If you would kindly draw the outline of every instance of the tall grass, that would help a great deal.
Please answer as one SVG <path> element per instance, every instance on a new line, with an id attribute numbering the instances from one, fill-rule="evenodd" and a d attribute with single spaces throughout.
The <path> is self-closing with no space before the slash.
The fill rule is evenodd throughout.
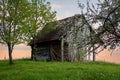
<path id="1" fill-rule="evenodd" d="M 39 62 L 35 62 L 28 60 L 16 60 L 14 64 L 12 65 L 10 65 L 6 62 L 8 61 L 0 61 L 0 80 L 120 80 L 120 65 L 116 64 L 101 62 L 91 62 L 81 63 L 61 62 L 43 62 L 37 61 Z"/>

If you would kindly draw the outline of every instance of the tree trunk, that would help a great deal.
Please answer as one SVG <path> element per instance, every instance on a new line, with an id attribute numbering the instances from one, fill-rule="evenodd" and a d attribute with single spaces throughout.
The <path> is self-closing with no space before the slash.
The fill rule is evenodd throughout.
<path id="1" fill-rule="evenodd" d="M 13 64 L 12 56 L 13 46 L 10 44 L 8 44 L 8 48 L 9 58 L 9 64 Z"/>
<path id="2" fill-rule="evenodd" d="M 49 56 L 49 60 L 52 61 L 53 61 L 52 52 L 53 54 L 52 49 L 52 45 L 50 43 L 49 49 L 49 53 L 50 51 Z"/>
<path id="3" fill-rule="evenodd" d="M 33 46 L 31 46 L 31 60 L 33 60 L 33 55 L 34 53 Z"/>
<path id="4" fill-rule="evenodd" d="M 35 45 L 32 45 L 31 48 L 32 49 L 31 52 L 31 60 L 36 61 L 37 61 L 36 55 L 35 52 L 36 52 L 35 49 Z"/>

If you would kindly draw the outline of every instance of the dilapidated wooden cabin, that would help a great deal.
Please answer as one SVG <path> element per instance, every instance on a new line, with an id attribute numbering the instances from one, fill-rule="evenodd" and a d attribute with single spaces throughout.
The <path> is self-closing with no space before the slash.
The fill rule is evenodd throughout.
<path id="1" fill-rule="evenodd" d="M 34 49 L 37 59 L 50 60 L 59 60 L 57 61 L 61 60 L 61 39 L 60 38 L 63 33 L 61 32 L 60 28 L 53 30 L 47 33 L 39 35 L 38 36 L 35 40 L 35 44 L 37 48 L 36 47 L 36 52 Z M 67 42 L 64 46 L 64 50 L 65 48 L 64 53 L 66 54 L 64 54 L 66 61 L 68 56 L 67 53 Z"/>
<path id="2" fill-rule="evenodd" d="M 63 60 L 68 60 L 66 61 L 76 60 L 77 57 L 78 59 L 79 53 L 78 44 L 80 43 L 80 39 L 81 41 L 84 37 L 85 36 L 89 34 L 89 30 L 88 27 L 85 26 L 81 18 L 82 18 L 84 17 L 80 15 L 77 15 L 70 17 L 60 20 L 57 21 L 49 24 L 44 27 L 41 32 L 41 33 L 36 36 L 38 37 L 35 37 L 34 42 L 33 40 L 30 44 L 30 46 L 33 46 L 33 44 L 36 46 L 36 50 L 34 50 L 35 54 L 35 56 L 38 58 L 36 59 L 52 60 L 58 60 L 56 61 Z M 83 27 L 81 31 L 81 26 Z"/>

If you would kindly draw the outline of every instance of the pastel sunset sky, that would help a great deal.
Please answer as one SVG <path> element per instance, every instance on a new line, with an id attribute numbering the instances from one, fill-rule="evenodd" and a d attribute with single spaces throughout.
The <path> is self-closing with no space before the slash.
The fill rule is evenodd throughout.
<path id="1" fill-rule="evenodd" d="M 80 12 L 81 12 L 79 7 L 78 6 L 78 0 L 46 0 L 48 1 L 52 4 L 51 5 L 53 11 L 57 11 L 57 15 L 56 16 L 57 20 L 59 20 L 67 17 L 72 16 L 76 14 L 80 14 Z M 101 60 L 113 62 L 120 63 L 120 50 L 116 50 L 112 53 L 116 53 L 111 55 L 110 56 L 110 52 L 107 50 L 106 50 L 101 53 L 97 55 L 97 60 Z M 14 59 L 19 58 L 23 58 L 30 57 L 30 51 L 31 51 L 30 47 L 25 45 L 26 44 L 21 44 L 16 46 L 15 47 L 13 53 L 13 57 Z M 7 47 L 3 45 L 0 45 L 0 59 L 6 59 L 8 58 Z M 86 4 L 87 0 L 79 0 L 80 3 Z M 97 0 L 91 0 L 91 4 L 92 3 L 96 4 L 97 2 Z"/>

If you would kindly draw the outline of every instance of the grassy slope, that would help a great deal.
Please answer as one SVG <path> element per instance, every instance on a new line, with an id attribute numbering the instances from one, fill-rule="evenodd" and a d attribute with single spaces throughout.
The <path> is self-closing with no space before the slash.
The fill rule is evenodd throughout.
<path id="1" fill-rule="evenodd" d="M 64 63 L 58 62 L 34 62 L 27 60 L 16 60 L 14 65 L 8 65 L 8 62 L 6 61 L 0 61 L 0 80 L 120 80 L 120 65 L 108 63 L 100 62 L 94 62 L 82 63 L 78 63 L 62 62 Z"/>

